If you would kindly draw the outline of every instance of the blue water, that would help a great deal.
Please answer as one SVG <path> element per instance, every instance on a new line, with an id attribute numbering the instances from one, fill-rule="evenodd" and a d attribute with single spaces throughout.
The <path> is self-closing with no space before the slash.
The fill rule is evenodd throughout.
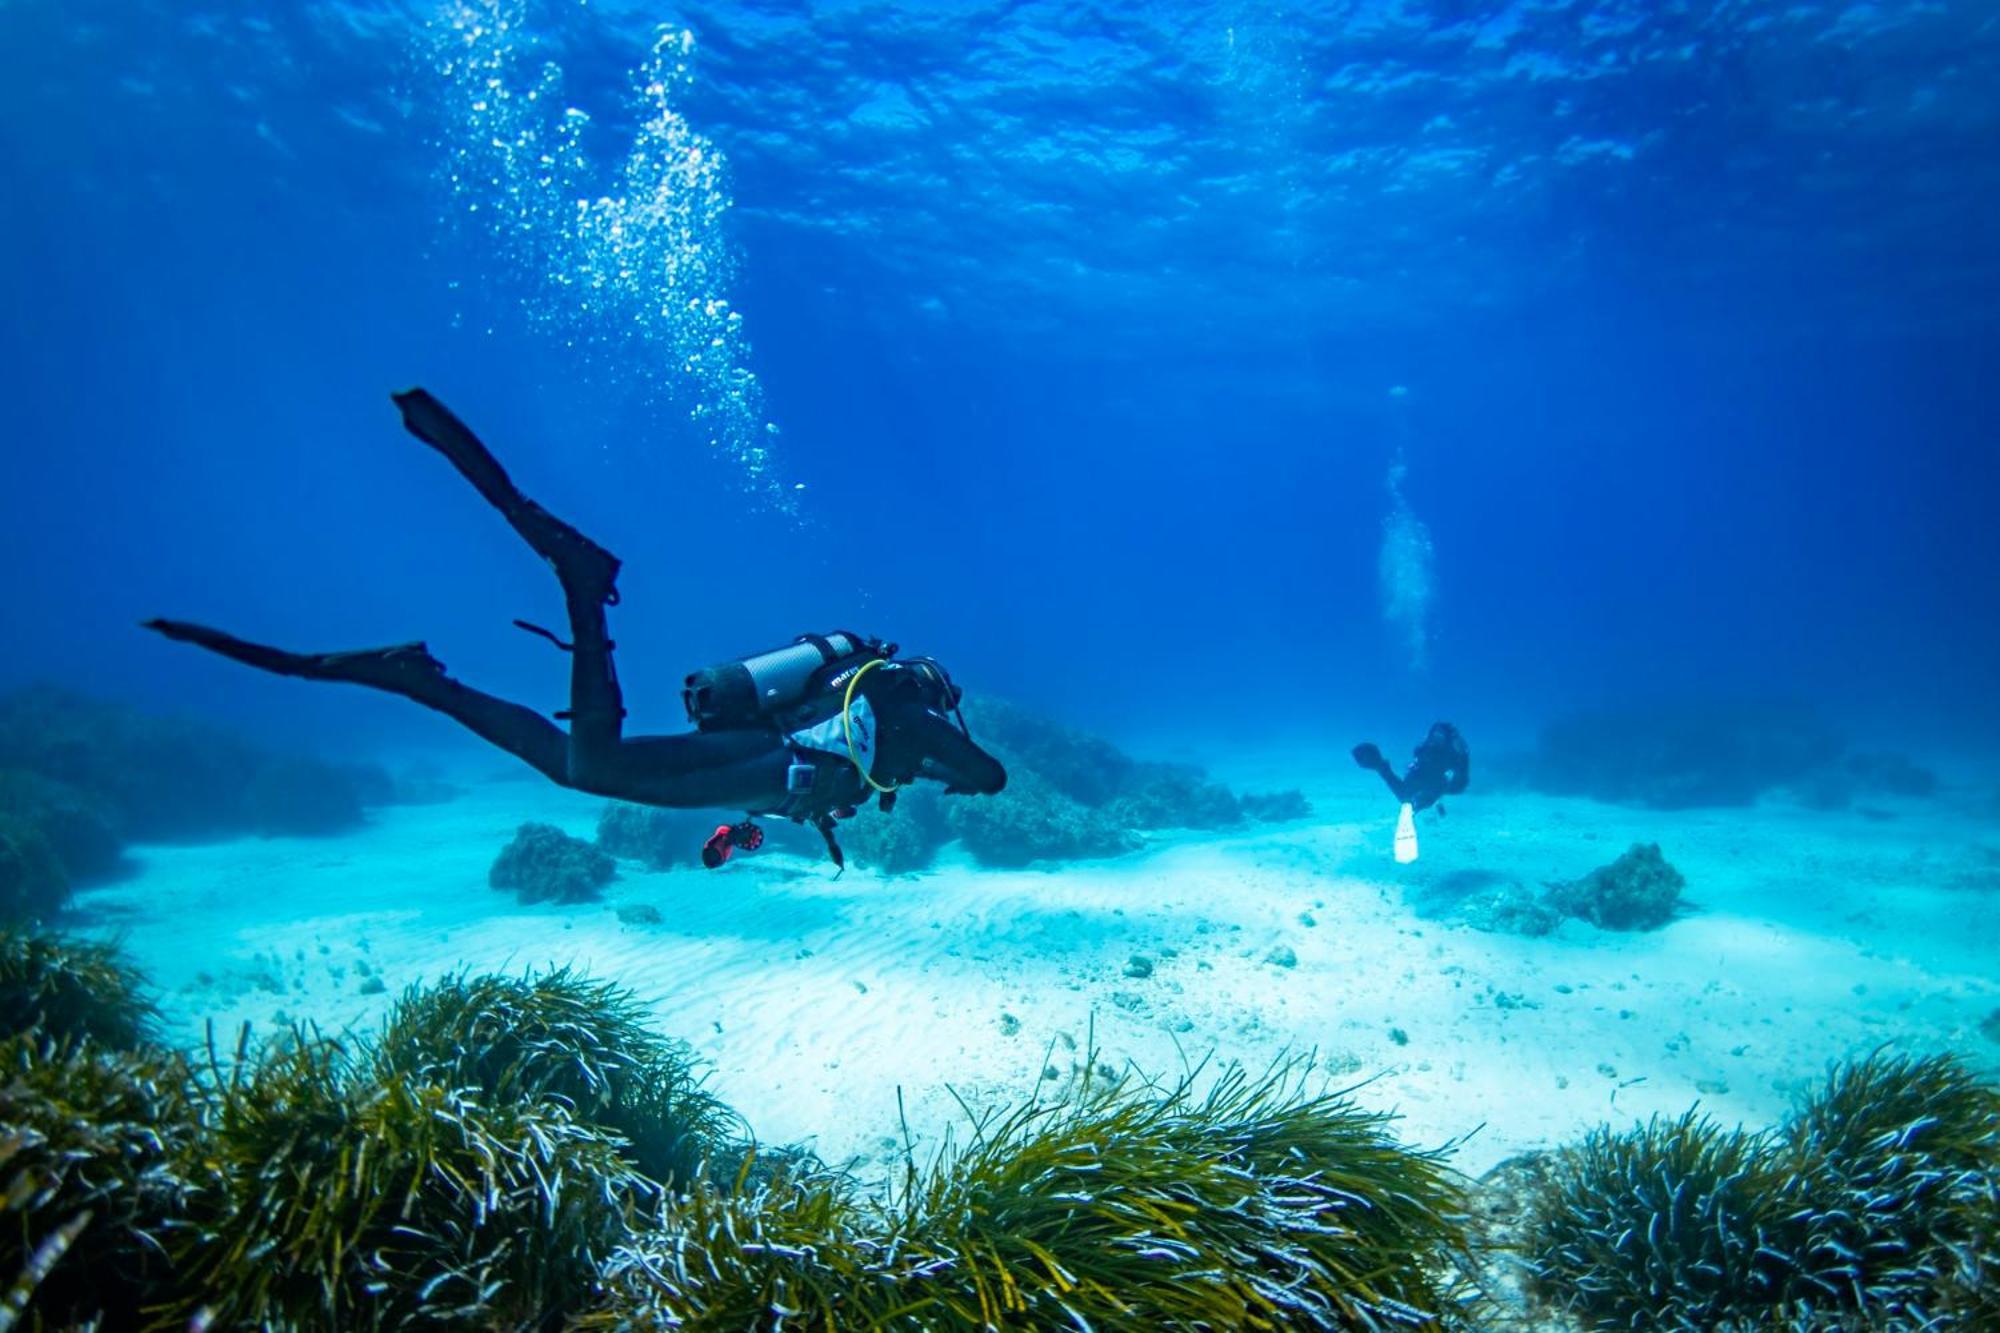
<path id="1" fill-rule="evenodd" d="M 165 613 L 311 649 L 423 639 L 465 680 L 549 709 L 562 706 L 562 663 L 508 622 L 560 617 L 554 582 L 447 468 L 400 431 L 387 392 L 423 383 L 483 432 L 526 488 L 628 562 L 615 629 L 637 724 L 677 728 L 682 672 L 813 629 L 852 625 L 946 659 L 972 691 L 1008 694 L 1113 735 L 1166 738 L 1195 754 L 1256 745 L 1339 752 L 1364 729 L 1400 751 L 1433 716 L 1452 715 L 1481 745 L 1582 703 L 1670 695 L 1795 696 L 1927 753 L 1976 753 L 2000 738 L 2000 228 L 2000 17 L 1989 3 L 1098 5 L 175 4 L 15 0 L 0 7 L 0 684 L 44 678 L 327 745 L 448 744 L 450 725 L 394 700 L 264 678 L 137 633 L 134 621 Z"/>

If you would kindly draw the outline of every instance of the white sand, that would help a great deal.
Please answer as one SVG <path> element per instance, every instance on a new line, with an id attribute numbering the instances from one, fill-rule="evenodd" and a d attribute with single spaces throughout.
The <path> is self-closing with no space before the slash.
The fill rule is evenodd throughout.
<path id="1" fill-rule="evenodd" d="M 1136 856 L 1044 872 L 980 871 L 949 850 L 940 869 L 895 880 L 770 853 L 711 871 L 648 872 L 628 864 L 602 904 L 528 909 L 486 885 L 487 866 L 520 821 L 540 818 L 589 837 L 600 803 L 529 782 L 486 782 L 448 805 L 383 810 L 355 837 L 140 850 L 141 874 L 80 895 L 88 920 L 124 942 L 162 988 L 173 1037 L 198 1045 L 210 1020 L 227 1046 L 246 1020 L 261 1034 L 305 1018 L 333 1031 L 374 1026 L 395 991 L 461 965 L 483 970 L 570 963 L 631 986 L 714 1065 L 712 1085 L 769 1142 L 804 1142 L 871 1175 L 899 1153 L 898 1089 L 920 1145 L 965 1120 L 952 1091 L 975 1108 L 1011 1103 L 1043 1086 L 1045 1064 L 1067 1075 L 1094 1025 L 1102 1061 L 1167 1076 L 1210 1053 L 1260 1066 L 1287 1051 L 1314 1050 L 1369 1105 L 1401 1112 L 1404 1139 L 1428 1146 L 1471 1135 L 1454 1160 L 1475 1175 L 1517 1151 L 1561 1141 L 1593 1124 L 1702 1105 L 1723 1120 L 1770 1123 L 1832 1059 L 1893 1043 L 1908 1051 L 1957 1050 L 1988 1070 L 2000 1064 L 2000 1046 L 1977 1030 L 2000 999 L 2000 832 L 1951 800 L 1893 805 L 1894 819 L 1791 809 L 1660 814 L 1513 793 L 1471 794 L 1422 822 L 1423 860 L 1399 869 L 1388 858 L 1393 810 L 1343 772 L 1338 790 L 1314 791 L 1315 820 L 1225 836 L 1164 837 Z M 1657 841 L 1689 881 L 1690 912 L 1660 932 L 1616 935 L 1573 922 L 1542 940 L 1489 934 L 1417 915 L 1426 893 L 1454 871 L 1489 870 L 1534 885 L 1609 861 L 1635 839 Z M 663 925 L 624 926 L 616 907 L 652 905 Z M 1122 975 L 1135 952 L 1156 965 L 1148 979 Z M 1295 967 L 1266 961 L 1280 945 L 1295 952 Z"/>

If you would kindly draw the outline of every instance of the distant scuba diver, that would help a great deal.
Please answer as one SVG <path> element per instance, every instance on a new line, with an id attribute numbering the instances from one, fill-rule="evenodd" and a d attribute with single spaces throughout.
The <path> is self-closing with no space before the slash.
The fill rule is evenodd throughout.
<path id="1" fill-rule="evenodd" d="M 845 868 L 835 824 L 874 794 L 884 812 L 892 807 L 898 787 L 919 779 L 941 782 L 948 793 L 997 794 L 1007 782 L 1004 766 L 972 740 L 958 707 L 963 692 L 933 658 L 896 659 L 897 646 L 848 632 L 802 635 L 790 645 L 686 676 L 683 700 L 695 733 L 623 737 L 624 710 L 604 608 L 618 603 L 619 559 L 521 493 L 482 442 L 439 401 L 421 388 L 393 396 L 407 430 L 444 455 L 558 575 L 567 603 L 571 642 L 523 620 L 515 624 L 548 639 L 571 656 L 570 708 L 554 716 L 570 723 L 567 734 L 533 709 L 475 690 L 451 678 L 422 642 L 365 650 L 304 655 L 264 646 L 186 621 L 151 620 L 144 627 L 275 674 L 361 685 L 410 698 L 451 718 L 563 786 L 606 797 L 659 807 L 743 809 L 746 819 L 718 827 L 701 850 L 705 865 L 719 867 L 737 847 L 752 851 L 764 841 L 754 816 L 770 815 L 812 825 L 822 834 L 835 865 Z"/>
<path id="2" fill-rule="evenodd" d="M 1436 722 L 1415 751 L 1413 760 L 1399 778 L 1376 745 L 1365 741 L 1351 751 L 1358 765 L 1379 774 L 1399 801 L 1419 812 L 1436 804 L 1440 815 L 1447 813 L 1440 802 L 1444 795 L 1455 795 L 1466 790 L 1469 780 L 1469 750 L 1460 732 L 1449 722 Z"/>
<path id="3" fill-rule="evenodd" d="M 1469 750 L 1463 737 L 1452 723 L 1436 721 L 1415 751 L 1413 760 L 1399 778 L 1377 746 L 1370 741 L 1357 745 L 1351 752 L 1357 764 L 1380 775 L 1401 805 L 1395 837 L 1395 853 L 1397 861 L 1407 863 L 1417 859 L 1414 813 L 1435 805 L 1441 817 L 1446 813 L 1441 797 L 1465 791 L 1469 782 Z"/>

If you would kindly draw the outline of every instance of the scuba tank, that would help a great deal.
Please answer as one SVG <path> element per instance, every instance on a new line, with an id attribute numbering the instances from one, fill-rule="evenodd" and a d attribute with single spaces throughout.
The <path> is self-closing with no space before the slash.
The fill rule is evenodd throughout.
<path id="1" fill-rule="evenodd" d="M 792 644 L 693 672 L 684 679 L 683 699 L 689 719 L 701 732 L 769 727 L 788 732 L 823 721 L 841 710 L 841 688 L 848 673 L 870 661 L 891 658 L 897 647 L 844 630 L 825 635 L 801 635 Z"/>

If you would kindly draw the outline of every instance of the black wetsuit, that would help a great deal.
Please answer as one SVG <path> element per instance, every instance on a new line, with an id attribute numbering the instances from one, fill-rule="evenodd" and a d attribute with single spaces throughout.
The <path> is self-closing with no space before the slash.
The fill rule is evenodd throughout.
<path id="1" fill-rule="evenodd" d="M 1422 744 L 1417 747 L 1413 761 L 1399 778 L 1374 743 L 1362 743 L 1353 750 L 1353 757 L 1359 765 L 1379 774 L 1399 801 L 1421 811 L 1435 804 L 1442 815 L 1445 809 L 1439 803 L 1444 795 L 1464 792 L 1469 782 L 1469 750 L 1461 734 L 1448 721 L 1433 724 Z"/>
<path id="2" fill-rule="evenodd" d="M 306 654 L 271 648 L 188 622 L 153 620 L 146 627 L 270 672 L 310 679 L 348 682 L 397 694 L 441 712 L 565 787 L 636 803 L 677 808 L 721 808 L 797 819 L 822 827 L 832 848 L 831 817 L 861 805 L 873 790 L 846 755 L 801 748 L 775 726 L 627 738 L 622 731 L 624 711 L 605 610 L 616 602 L 619 559 L 521 493 L 478 438 L 434 397 L 419 388 L 395 397 L 407 429 L 445 456 L 556 572 L 568 606 L 571 677 L 568 733 L 534 710 L 454 681 L 422 642 L 375 650 Z M 949 719 L 958 693 L 934 671 L 887 661 L 867 674 L 855 689 L 876 717 L 876 736 L 869 776 L 886 788 L 922 777 L 942 782 L 951 792 L 991 794 L 1005 786 L 1005 768 Z"/>

